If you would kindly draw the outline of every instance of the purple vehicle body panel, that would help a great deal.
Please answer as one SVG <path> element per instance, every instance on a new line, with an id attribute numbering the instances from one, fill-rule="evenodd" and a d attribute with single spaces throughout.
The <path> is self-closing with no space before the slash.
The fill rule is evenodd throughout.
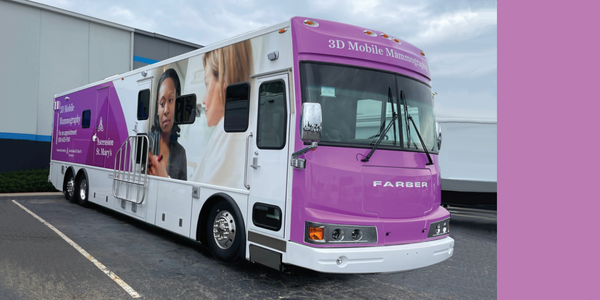
<path id="1" fill-rule="evenodd" d="M 360 161 L 371 149 L 320 146 L 314 151 L 310 151 L 302 156 L 306 161 L 306 169 L 294 169 L 292 188 L 292 224 L 290 240 L 313 247 L 340 247 L 340 245 L 318 245 L 305 243 L 304 221 L 353 225 L 376 225 L 378 234 L 378 245 L 392 245 L 427 241 L 427 229 L 430 223 L 450 217 L 445 209 L 440 209 L 441 197 L 441 186 L 437 156 L 432 154 L 433 165 L 427 166 L 428 159 L 425 153 L 377 149 L 369 162 Z M 295 89 L 296 108 L 302 108 L 302 101 L 299 66 L 300 61 L 316 61 L 350 65 L 389 71 L 410 76 L 426 83 L 430 82 L 427 62 L 419 49 L 401 40 L 397 43 L 379 36 L 373 37 L 364 33 L 365 28 L 315 19 L 319 25 L 318 30 L 302 23 L 306 18 L 292 18 Z M 295 151 L 305 147 L 305 143 L 296 134 Z M 295 126 L 299 131 L 301 119 L 297 117 Z M 362 244 L 354 246 L 367 246 Z"/>
<path id="2" fill-rule="evenodd" d="M 54 99 L 60 103 L 60 108 L 54 112 L 54 124 L 59 124 L 53 128 L 52 149 L 51 159 L 56 160 L 108 168 L 112 169 L 114 166 L 115 156 L 120 146 L 129 137 L 123 111 L 117 94 L 112 82 L 101 84 Z M 83 117 L 81 111 L 91 110 L 89 128 L 82 128 Z"/>

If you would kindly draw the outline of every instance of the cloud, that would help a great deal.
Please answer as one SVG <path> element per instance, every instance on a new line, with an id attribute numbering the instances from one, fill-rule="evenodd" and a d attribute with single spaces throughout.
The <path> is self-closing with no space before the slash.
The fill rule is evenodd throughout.
<path id="1" fill-rule="evenodd" d="M 414 43 L 424 44 L 439 43 L 449 40 L 460 41 L 469 40 L 486 32 L 490 27 L 497 28 L 497 9 L 486 8 L 474 11 L 468 10 L 455 11 L 444 13 L 440 15 L 436 15 L 429 19 L 422 20 L 421 23 L 425 29 L 416 34 Z"/>
<path id="2" fill-rule="evenodd" d="M 157 24 L 151 15 L 144 14 L 143 11 L 129 9 L 125 7 L 116 5 L 111 5 L 107 9 L 108 20 L 128 26 L 140 29 L 147 31 L 153 31 L 157 28 Z"/>
<path id="3" fill-rule="evenodd" d="M 489 74 L 496 74 L 497 70 L 497 47 L 493 47 L 478 51 L 444 52 L 438 51 L 433 54 L 427 54 L 429 58 L 428 61 L 432 78 L 439 79 L 446 77 L 474 78 Z"/>

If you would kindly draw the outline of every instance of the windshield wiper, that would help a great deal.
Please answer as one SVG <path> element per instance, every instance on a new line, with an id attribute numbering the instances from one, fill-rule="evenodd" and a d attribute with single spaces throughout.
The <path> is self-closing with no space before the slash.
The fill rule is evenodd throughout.
<path id="1" fill-rule="evenodd" d="M 379 137 L 377 141 L 374 146 L 369 153 L 365 158 L 360 161 L 364 162 L 368 162 L 370 158 L 388 132 L 392 126 L 393 124 L 395 129 L 395 122 L 397 118 L 397 115 L 393 108 L 393 102 L 392 104 L 392 119 L 390 123 L 387 126 L 379 135 Z M 388 88 L 388 102 L 392 102 L 391 88 Z M 395 136 L 394 134 L 394 138 L 395 140 Z M 385 117 L 384 120 L 385 122 Z"/>
<path id="2" fill-rule="evenodd" d="M 430 162 L 425 165 L 432 165 L 433 163 L 432 159 L 426 146 L 414 121 L 411 115 L 408 115 L 408 119 L 412 122 L 414 128 L 415 128 L 417 135 L 418 136 L 422 146 L 423 146 L 423 150 L 424 149 L 429 161 Z"/>
<path id="3" fill-rule="evenodd" d="M 397 115 L 394 111 L 392 118 L 391 122 L 390 122 L 382 133 L 377 141 L 374 146 L 369 153 L 365 158 L 360 161 L 364 162 L 368 162 L 370 158 L 383 139 L 384 137 L 392 126 L 396 119 L 397 119 Z"/>
<path id="4" fill-rule="evenodd" d="M 380 126 L 380 128 L 379 133 L 376 134 L 372 136 L 368 137 L 368 139 L 373 139 L 381 136 L 383 131 L 384 131 L 385 127 L 385 122 L 386 120 L 384 119 Z M 375 141 L 372 141 L 371 144 L 372 146 Z"/>

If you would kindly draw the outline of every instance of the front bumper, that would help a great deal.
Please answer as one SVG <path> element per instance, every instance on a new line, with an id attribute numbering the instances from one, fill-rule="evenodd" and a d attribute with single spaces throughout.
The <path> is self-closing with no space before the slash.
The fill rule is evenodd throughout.
<path id="1" fill-rule="evenodd" d="M 284 259 L 286 263 L 326 273 L 385 273 L 405 271 L 424 267 L 444 261 L 453 255 L 454 241 L 450 236 L 442 239 L 425 242 L 402 245 L 365 247 L 331 248 L 316 248 L 292 242 L 287 243 L 287 252 Z"/>

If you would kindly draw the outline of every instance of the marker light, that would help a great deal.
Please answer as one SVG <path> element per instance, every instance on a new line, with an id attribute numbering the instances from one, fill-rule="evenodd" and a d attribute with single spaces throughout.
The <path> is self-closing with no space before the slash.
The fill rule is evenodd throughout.
<path id="1" fill-rule="evenodd" d="M 420 50 L 420 54 L 423 56 L 425 56 L 424 52 L 422 51 L 424 50 Z"/>
<path id="2" fill-rule="evenodd" d="M 386 39 L 391 40 L 391 39 L 387 34 L 383 33 L 382 32 L 381 37 L 382 37 Z"/>
<path id="3" fill-rule="evenodd" d="M 401 44 L 399 40 L 396 38 L 394 38 L 393 41 L 399 44 Z"/>
<path id="4" fill-rule="evenodd" d="M 311 20 L 304 20 L 304 24 L 311 27 L 318 27 L 319 25 L 319 23 L 315 21 Z"/>
<path id="5" fill-rule="evenodd" d="M 309 227 L 309 238 L 316 241 L 323 241 L 324 239 L 324 228 L 322 227 L 311 227 L 313 226 Z"/>
<path id="6" fill-rule="evenodd" d="M 283 28 L 279 30 L 279 32 L 280 34 L 285 32 L 288 30 L 285 28 Z"/>
<path id="7" fill-rule="evenodd" d="M 364 33 L 370 36 L 375 37 L 377 36 L 377 34 L 369 30 L 364 30 Z"/>

